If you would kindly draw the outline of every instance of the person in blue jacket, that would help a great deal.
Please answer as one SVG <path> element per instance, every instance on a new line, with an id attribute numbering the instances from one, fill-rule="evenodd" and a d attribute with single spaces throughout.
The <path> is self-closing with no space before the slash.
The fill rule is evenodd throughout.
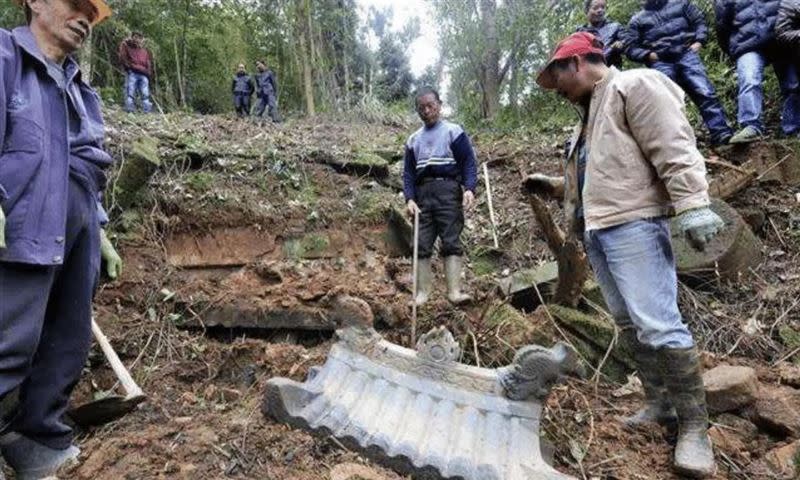
<path id="1" fill-rule="evenodd" d="M 250 112 L 251 99 L 254 88 L 253 78 L 247 74 L 245 65 L 241 62 L 238 66 L 237 71 L 232 81 L 232 92 L 234 99 L 234 103 L 235 109 L 239 118 L 243 118 L 249 116 Z"/>
<path id="2" fill-rule="evenodd" d="M 624 28 L 620 23 L 611 21 L 606 16 L 607 0 L 585 0 L 585 7 L 588 23 L 575 29 L 578 32 L 588 32 L 593 34 L 603 42 L 604 46 L 604 53 L 607 65 L 621 68 L 625 49 L 625 35 Z"/>
<path id="3" fill-rule="evenodd" d="M 416 109 L 424 125 L 409 137 L 405 147 L 404 162 L 404 194 L 408 211 L 412 215 L 419 212 L 418 281 L 418 291 L 413 301 L 420 305 L 424 304 L 429 298 L 432 286 L 432 270 L 431 259 L 436 238 L 441 239 L 440 252 L 445 261 L 445 273 L 449 300 L 455 304 L 471 301 L 470 296 L 462 292 L 461 283 L 463 249 L 460 238 L 464 223 L 464 209 L 472 208 L 477 181 L 477 167 L 475 154 L 468 136 L 461 126 L 441 119 L 442 102 L 436 90 L 425 88 L 416 94 Z"/>
<path id="4" fill-rule="evenodd" d="M 702 11 L 689 0 L 645 0 L 643 9 L 633 16 L 629 23 L 625 36 L 628 57 L 633 61 L 645 64 L 663 73 L 678 84 L 698 107 L 705 124 L 709 131 L 712 145 L 727 144 L 733 136 L 733 131 L 727 122 L 725 114 L 714 87 L 708 77 L 699 52 L 708 39 L 708 29 Z"/>
<path id="5" fill-rule="evenodd" d="M 792 136 L 800 133 L 800 85 L 797 68 L 791 55 L 786 53 L 786 49 L 780 50 L 775 30 L 780 4 L 780 0 L 717 0 L 715 4 L 718 39 L 721 47 L 736 63 L 739 92 L 738 97 L 738 120 L 740 128 L 730 143 L 747 143 L 759 140 L 765 133 L 763 118 L 763 94 L 764 72 L 766 65 L 771 64 L 779 81 L 780 89 L 784 98 L 782 113 L 782 130 L 785 135 Z"/>
<path id="6" fill-rule="evenodd" d="M 104 0 L 16 0 L 25 10 L 28 25 L 9 30 L 0 29 L 0 232 L 0 453 L 20 478 L 44 478 L 56 471 L 61 465 L 77 457 L 79 450 L 72 443 L 73 431 L 63 418 L 71 392 L 79 379 L 91 342 L 91 306 L 102 257 L 115 277 L 120 271 L 121 261 L 101 229 L 106 215 L 98 203 L 112 159 L 103 149 L 104 126 L 98 94 L 84 81 L 77 61 L 71 56 L 83 45 L 93 26 L 111 14 Z"/>
<path id="7" fill-rule="evenodd" d="M 256 64 L 258 72 L 255 77 L 256 89 L 256 94 L 259 99 L 255 114 L 256 117 L 262 118 L 265 111 L 268 107 L 268 114 L 273 122 L 277 123 L 281 121 L 280 116 L 278 112 L 277 101 L 278 90 L 276 76 L 272 70 L 267 65 L 266 61 L 258 61 Z"/>

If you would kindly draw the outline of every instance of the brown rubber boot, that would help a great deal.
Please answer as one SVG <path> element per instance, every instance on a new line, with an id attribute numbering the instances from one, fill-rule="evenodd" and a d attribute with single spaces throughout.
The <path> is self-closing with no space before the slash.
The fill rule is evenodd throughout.
<path id="1" fill-rule="evenodd" d="M 677 420 L 677 415 L 669 400 L 666 389 L 663 382 L 659 365 L 657 351 L 639 342 L 634 329 L 625 329 L 620 331 L 620 340 L 623 346 L 627 347 L 632 354 L 634 358 L 645 395 L 645 405 L 633 415 L 621 419 L 627 427 L 637 427 L 641 425 L 657 423 L 663 425 L 674 424 Z"/>
<path id="2" fill-rule="evenodd" d="M 669 397 L 677 412 L 679 433 L 674 458 L 674 467 L 680 474 L 694 478 L 705 478 L 715 475 L 716 467 L 712 444 L 707 432 L 708 424 L 708 417 L 705 394 L 697 351 L 693 347 L 686 349 L 671 349 L 663 348 L 658 351 L 658 359 L 662 369 L 662 375 Z"/>

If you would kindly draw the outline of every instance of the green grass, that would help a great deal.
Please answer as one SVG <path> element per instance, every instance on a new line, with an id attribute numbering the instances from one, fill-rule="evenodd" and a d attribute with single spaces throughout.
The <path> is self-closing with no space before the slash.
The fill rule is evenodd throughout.
<path id="1" fill-rule="evenodd" d="M 185 183 L 194 191 L 198 193 L 205 193 L 210 190 L 215 180 L 214 175 L 208 172 L 195 172 L 187 176 Z"/>

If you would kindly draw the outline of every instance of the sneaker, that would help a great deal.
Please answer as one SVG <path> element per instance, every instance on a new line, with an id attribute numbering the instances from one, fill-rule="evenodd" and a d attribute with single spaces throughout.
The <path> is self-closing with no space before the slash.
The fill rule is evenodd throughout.
<path id="1" fill-rule="evenodd" d="M 755 127 L 747 126 L 742 129 L 733 136 L 730 140 L 730 144 L 743 144 L 755 142 L 761 140 L 763 137 L 760 131 L 758 131 Z"/>

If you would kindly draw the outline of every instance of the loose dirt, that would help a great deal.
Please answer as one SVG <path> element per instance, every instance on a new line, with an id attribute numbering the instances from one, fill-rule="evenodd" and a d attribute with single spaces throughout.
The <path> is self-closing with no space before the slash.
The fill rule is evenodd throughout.
<path id="1" fill-rule="evenodd" d="M 325 479 L 366 462 L 331 438 L 317 438 L 264 419 L 259 409 L 265 382 L 275 375 L 303 381 L 310 367 L 322 364 L 332 341 L 326 310 L 337 294 L 360 296 L 371 305 L 382 333 L 393 342 L 410 344 L 410 262 L 386 242 L 386 214 L 391 207 L 402 208 L 402 196 L 379 178 L 341 173 L 314 161 L 311 152 L 321 150 L 350 159 L 363 151 L 400 151 L 404 137 L 413 129 L 323 119 L 262 126 L 223 117 L 169 116 L 134 117 L 108 112 L 111 149 L 117 159 L 123 158 L 126 142 L 144 131 L 159 138 L 165 165 L 154 177 L 139 208 L 124 213 L 111 208 L 117 244 L 127 265 L 121 280 L 102 284 L 95 302 L 98 321 L 149 397 L 140 409 L 115 423 L 80 433 L 81 463 L 67 472 L 65 478 L 90 479 Z M 778 383 L 777 360 L 792 360 L 800 347 L 800 273 L 795 188 L 762 184 L 739 194 L 733 205 L 763 213 L 765 220 L 756 232 L 767 247 L 767 259 L 747 281 L 720 283 L 702 292 L 681 286 L 681 308 L 699 337 L 709 367 L 724 361 L 756 366 L 763 383 Z M 545 135 L 522 131 L 511 134 L 483 133 L 474 137 L 481 160 L 489 160 L 502 257 L 484 255 L 492 240 L 485 196 L 468 216 L 465 234 L 469 263 L 468 283 L 478 299 L 472 306 L 455 310 L 443 299 L 441 269 L 436 261 L 437 298 L 420 311 L 419 332 L 443 323 L 460 339 L 466 361 L 492 367 L 508 362 L 515 349 L 530 336 L 516 328 L 502 330 L 485 324 L 486 307 L 503 303 L 492 283 L 498 275 L 552 259 L 518 187 L 523 172 L 559 173 L 562 132 Z M 558 469 L 581 478 L 638 479 L 670 478 L 671 433 L 661 429 L 624 430 L 615 419 L 632 413 L 640 402 L 640 393 L 619 395 L 620 387 L 601 378 L 571 381 L 556 388 L 549 401 L 543 429 Z M 761 434 L 736 452 L 718 449 L 719 479 L 759 478 L 747 473 L 749 465 L 792 439 Z M 79 404 L 116 387 L 112 374 L 95 346 L 73 401 Z M 266 331 L 254 320 L 235 326 L 236 320 L 264 318 L 268 313 L 283 321 L 300 318 L 309 323 L 302 330 L 283 328 Z M 527 315 L 531 328 L 550 325 L 542 309 Z M 389 480 L 402 477 L 372 464 L 369 471 Z"/>

